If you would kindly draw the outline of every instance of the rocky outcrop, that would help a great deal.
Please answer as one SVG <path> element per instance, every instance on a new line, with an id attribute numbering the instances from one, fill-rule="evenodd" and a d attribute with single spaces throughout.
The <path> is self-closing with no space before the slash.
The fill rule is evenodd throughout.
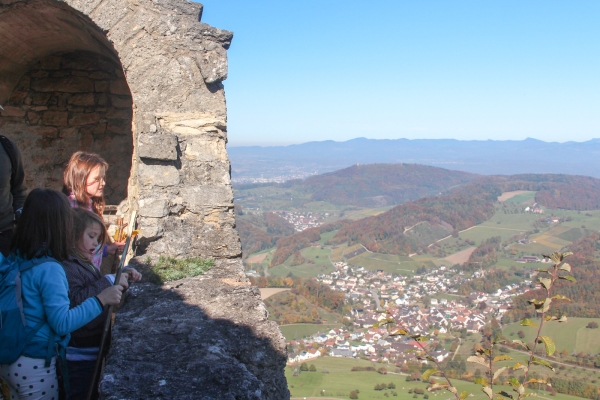
<path id="1" fill-rule="evenodd" d="M 276 323 L 267 319 L 267 313 L 257 288 L 249 285 L 239 261 L 221 260 L 203 276 L 171 282 L 161 287 L 147 282 L 130 288 L 125 306 L 118 313 L 109 357 L 100 386 L 101 397 L 105 399 L 145 399 L 154 398 L 177 399 L 268 399 L 279 400 L 290 397 L 283 371 L 286 360 L 285 341 Z"/>

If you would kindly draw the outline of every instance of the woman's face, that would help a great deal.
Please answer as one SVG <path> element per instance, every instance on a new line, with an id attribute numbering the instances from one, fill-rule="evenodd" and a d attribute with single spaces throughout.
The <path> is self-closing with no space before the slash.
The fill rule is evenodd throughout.
<path id="1" fill-rule="evenodd" d="M 97 223 L 92 223 L 91 225 L 87 226 L 83 233 L 82 237 L 78 240 L 77 247 L 80 254 L 85 257 L 89 260 L 91 260 L 98 249 L 99 242 L 99 238 L 102 232 L 101 226 Z"/>
<path id="2" fill-rule="evenodd" d="M 86 191 L 88 196 L 93 197 L 102 197 L 105 184 L 105 178 L 103 174 L 101 175 L 100 167 L 98 166 L 93 169 L 88 176 L 86 184 Z"/>

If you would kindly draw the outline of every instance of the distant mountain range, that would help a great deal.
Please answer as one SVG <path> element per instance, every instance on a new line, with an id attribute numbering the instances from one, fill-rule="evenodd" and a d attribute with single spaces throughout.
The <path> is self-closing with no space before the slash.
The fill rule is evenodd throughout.
<path id="1" fill-rule="evenodd" d="M 260 146 L 232 147 L 228 149 L 232 165 L 232 178 L 237 182 L 279 178 L 285 180 L 338 170 L 356 164 L 393 163 L 411 163 L 433 166 L 485 175 L 507 175 L 527 173 L 554 173 L 600 177 L 600 139 L 595 139 L 585 142 L 546 142 L 534 139 L 527 139 L 520 141 L 464 141 L 449 139 L 421 139 L 413 140 L 405 139 L 381 140 L 358 138 L 346 142 L 324 141 L 285 146 L 259 147 Z"/>

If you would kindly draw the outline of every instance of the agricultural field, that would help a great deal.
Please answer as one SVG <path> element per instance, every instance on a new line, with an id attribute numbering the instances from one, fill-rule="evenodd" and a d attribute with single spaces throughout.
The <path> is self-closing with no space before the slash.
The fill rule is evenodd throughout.
<path id="1" fill-rule="evenodd" d="M 307 261 L 306 263 L 300 265 L 292 266 L 291 263 L 294 256 L 290 256 L 283 264 L 268 269 L 269 275 L 276 276 L 286 276 L 291 272 L 296 276 L 306 278 L 315 277 L 319 274 L 326 274 L 335 270 L 329 259 L 331 252 L 329 248 L 321 246 L 312 246 L 299 251 Z"/>
<path id="2" fill-rule="evenodd" d="M 419 388 L 425 390 L 428 384 L 418 381 L 406 382 L 406 375 L 393 373 L 394 365 L 378 364 L 363 360 L 328 357 L 320 357 L 316 359 L 307 361 L 308 365 L 314 364 L 317 372 L 301 372 L 299 376 L 293 376 L 294 366 L 286 366 L 285 372 L 292 399 L 349 399 L 350 391 L 359 389 L 359 400 L 391 399 L 411 400 L 415 398 L 412 393 L 408 393 L 409 389 Z M 467 391 L 473 394 L 468 399 L 486 400 L 487 396 L 481 391 L 481 386 L 468 382 L 456 380 L 453 381 L 459 392 Z M 540 391 L 537 397 L 546 400 L 552 399 L 561 400 L 577 400 L 582 398 L 560 394 L 553 396 Z M 372 366 L 377 369 L 383 366 L 388 370 L 388 375 L 382 375 L 376 372 L 362 371 L 350 371 L 353 366 L 360 366 L 365 367 Z M 430 400 L 444 400 L 453 398 L 449 392 L 442 390 L 433 393 L 427 392 Z M 380 391 L 375 391 L 374 386 L 379 383 L 394 384 L 396 389 L 388 389 Z M 495 385 L 494 389 L 510 391 L 506 386 Z M 423 395 L 418 395 L 416 399 L 423 399 Z M 392 396 L 392 391 L 396 392 L 397 396 Z"/>
<path id="3" fill-rule="evenodd" d="M 365 252 L 357 256 L 346 260 L 350 265 L 361 266 L 372 271 L 381 270 L 387 273 L 391 273 L 401 275 L 410 276 L 414 275 L 415 271 L 421 267 L 430 268 L 434 267 L 431 257 L 417 258 L 418 257 L 411 258 L 403 256 L 368 252 Z"/>
<path id="4" fill-rule="evenodd" d="M 542 335 L 550 336 L 556 344 L 557 352 L 565 350 L 570 354 L 582 352 L 585 354 L 596 354 L 600 353 L 600 329 L 595 329 L 585 328 L 588 323 L 594 321 L 600 324 L 600 319 L 596 318 L 568 318 L 567 323 L 562 323 L 552 322 L 545 324 L 542 330 Z M 518 332 L 522 330 L 526 337 L 523 340 L 529 343 L 533 342 L 537 329 L 522 326 L 517 322 L 505 326 L 503 332 L 506 337 L 513 339 L 518 339 Z"/>
<path id="5" fill-rule="evenodd" d="M 281 325 L 280 328 L 286 340 L 296 340 L 311 336 L 317 333 L 326 333 L 332 329 L 342 327 L 342 323 L 316 324 L 300 323 L 298 324 Z"/>

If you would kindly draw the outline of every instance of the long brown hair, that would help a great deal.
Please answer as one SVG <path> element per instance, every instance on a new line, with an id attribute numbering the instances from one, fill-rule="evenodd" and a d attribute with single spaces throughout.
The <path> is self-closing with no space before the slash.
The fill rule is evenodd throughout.
<path id="1" fill-rule="evenodd" d="M 79 151 L 72 155 L 65 169 L 63 177 L 64 186 L 62 191 L 68 196 L 72 193 L 80 207 L 88 208 L 91 205 L 93 211 L 102 218 L 105 203 L 104 196 L 91 198 L 87 193 L 87 181 L 90 174 L 97 166 L 100 170 L 100 176 L 104 177 L 108 168 L 107 162 L 97 154 Z"/>
<path id="2" fill-rule="evenodd" d="M 72 237 L 73 221 L 72 209 L 66 197 L 61 193 L 55 190 L 38 188 L 31 191 L 25 201 L 20 219 L 11 242 L 11 252 L 18 252 L 20 256 L 28 260 L 44 256 L 49 256 L 59 261 L 68 260 L 70 242 Z"/>
<path id="3" fill-rule="evenodd" d="M 102 244 L 106 243 L 108 236 L 107 230 L 105 225 L 101 217 L 94 213 L 85 209 L 81 208 L 73 209 L 74 222 L 73 225 L 73 237 L 72 239 L 73 247 L 76 247 L 76 243 L 80 240 L 84 233 L 86 228 L 91 226 L 95 223 L 99 224 L 101 228 L 101 232 L 98 238 L 98 243 Z"/>

